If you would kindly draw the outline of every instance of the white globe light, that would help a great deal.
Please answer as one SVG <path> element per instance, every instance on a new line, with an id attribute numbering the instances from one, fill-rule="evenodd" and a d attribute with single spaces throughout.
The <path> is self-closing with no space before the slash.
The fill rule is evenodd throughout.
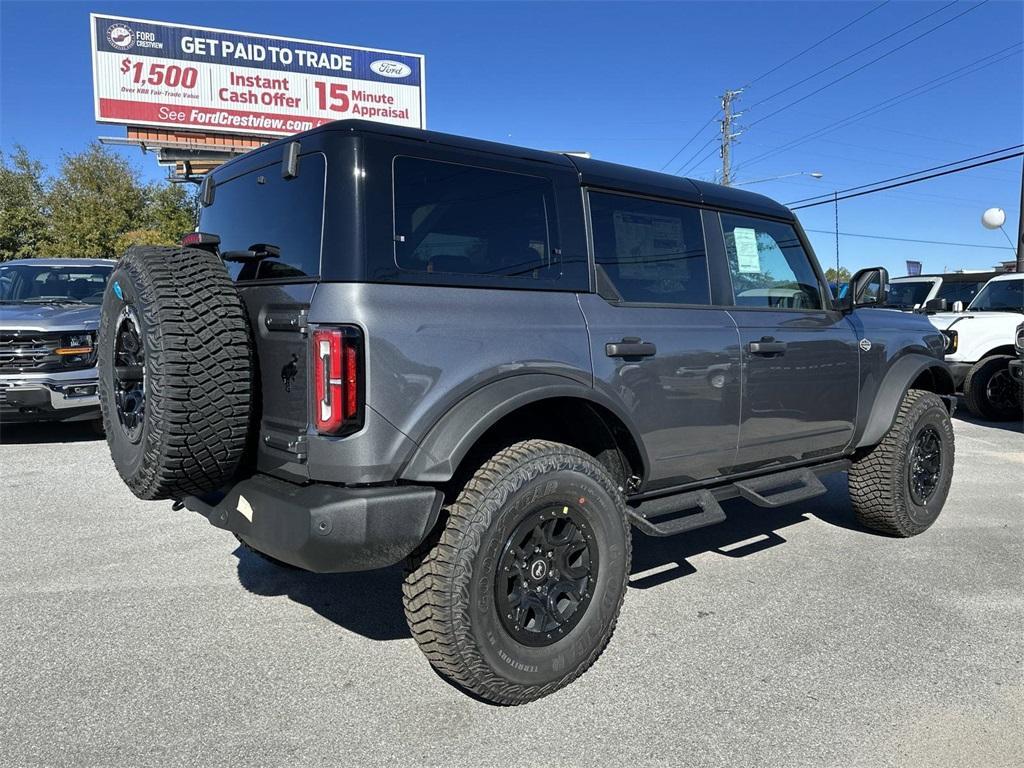
<path id="1" fill-rule="evenodd" d="M 998 229 L 1004 225 L 1006 217 L 1005 212 L 1002 208 L 995 207 L 988 209 L 983 213 L 981 221 L 984 227 L 993 230 Z"/>

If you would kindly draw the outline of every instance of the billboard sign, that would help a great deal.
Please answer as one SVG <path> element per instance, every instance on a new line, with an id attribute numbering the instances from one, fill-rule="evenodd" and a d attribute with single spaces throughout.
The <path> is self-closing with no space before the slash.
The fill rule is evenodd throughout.
<path id="1" fill-rule="evenodd" d="M 95 111 L 96 121 L 264 136 L 290 135 L 337 119 L 356 118 L 420 128 L 425 128 L 424 59 L 422 55 L 90 13 Z"/>
<path id="2" fill-rule="evenodd" d="M 906 260 L 907 276 L 917 276 L 921 274 L 922 270 L 922 262 L 918 261 Z"/>

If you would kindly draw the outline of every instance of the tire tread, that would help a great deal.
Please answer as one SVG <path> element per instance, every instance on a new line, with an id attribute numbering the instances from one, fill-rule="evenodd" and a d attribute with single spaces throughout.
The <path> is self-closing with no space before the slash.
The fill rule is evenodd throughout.
<path id="1" fill-rule="evenodd" d="M 403 587 L 403 604 L 409 629 L 420 648 L 437 671 L 463 688 L 495 703 L 512 705 L 532 701 L 565 686 L 585 672 L 601 654 L 613 635 L 616 621 L 614 617 L 598 644 L 581 662 L 557 679 L 542 685 L 530 686 L 508 681 L 493 671 L 476 648 L 469 629 L 459 618 L 463 606 L 468 605 L 471 571 L 466 567 L 464 553 L 477 551 L 491 520 L 486 499 L 498 496 L 498 507 L 505 500 L 517 475 L 531 475 L 552 469 L 576 469 L 600 480 L 613 499 L 619 498 L 618 490 L 606 471 L 591 457 L 572 447 L 543 440 L 528 440 L 505 448 L 482 465 L 470 479 L 447 510 L 447 522 L 436 544 L 413 554 Z M 629 525 L 623 510 L 621 519 L 626 539 L 624 585 L 613 616 L 618 616 L 629 572 Z"/>

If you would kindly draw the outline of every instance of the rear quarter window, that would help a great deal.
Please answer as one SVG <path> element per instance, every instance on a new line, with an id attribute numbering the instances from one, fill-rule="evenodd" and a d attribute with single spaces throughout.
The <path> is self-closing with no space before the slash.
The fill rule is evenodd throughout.
<path id="1" fill-rule="evenodd" d="M 231 277 L 237 281 L 315 278 L 320 274 L 326 173 L 326 159 L 322 153 L 301 156 L 298 176 L 288 179 L 282 177 L 279 162 L 214 184 L 213 203 L 200 209 L 199 231 L 220 236 L 220 253 L 251 250 L 254 245 L 270 245 L 278 249 L 281 255 L 243 263 L 232 261 L 225 262 Z"/>
<path id="2" fill-rule="evenodd" d="M 524 282 L 558 279 L 561 273 L 560 253 L 558 249 L 553 185 L 547 178 L 460 164 L 401 156 L 394 159 L 394 221 L 395 263 L 400 271 L 429 274 L 441 284 L 459 284 L 459 276 L 482 276 Z"/>

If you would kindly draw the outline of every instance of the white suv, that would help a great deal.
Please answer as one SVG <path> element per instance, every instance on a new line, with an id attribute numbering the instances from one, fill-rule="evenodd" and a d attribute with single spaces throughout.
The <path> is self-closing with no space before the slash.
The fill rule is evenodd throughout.
<path id="1" fill-rule="evenodd" d="M 990 271 L 962 272 L 899 277 L 891 280 L 885 306 L 906 311 L 922 308 L 932 299 L 945 299 L 949 309 L 953 309 L 955 303 L 959 301 L 966 308 L 985 284 L 999 273 Z"/>
<path id="2" fill-rule="evenodd" d="M 946 359 L 952 370 L 958 389 L 962 388 L 967 407 L 975 416 L 993 420 L 1006 420 L 1021 417 L 1021 396 L 1010 375 L 1010 363 L 1016 356 L 1014 345 L 1016 332 L 1024 313 L 1024 273 L 1011 273 L 994 277 L 984 286 L 963 313 L 940 313 L 929 316 L 932 324 L 946 335 Z"/>

